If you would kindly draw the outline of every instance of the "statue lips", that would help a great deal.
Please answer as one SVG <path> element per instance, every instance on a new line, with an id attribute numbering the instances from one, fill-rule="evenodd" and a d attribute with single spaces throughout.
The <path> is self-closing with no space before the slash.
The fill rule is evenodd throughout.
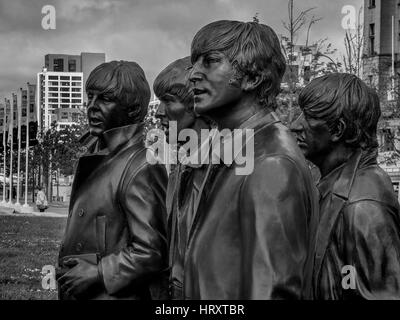
<path id="1" fill-rule="evenodd" d="M 93 117 L 89 117 L 89 123 L 90 125 L 97 126 L 103 123 L 103 120 L 98 118 Z"/>
<path id="2" fill-rule="evenodd" d="M 193 88 L 192 90 L 194 95 L 194 99 L 197 100 L 199 97 L 200 96 L 207 93 L 208 91 L 206 89 L 198 88 Z"/>
<path id="3" fill-rule="evenodd" d="M 307 148 L 307 143 L 302 139 L 298 137 L 295 139 L 297 139 L 297 143 L 300 148 Z"/>

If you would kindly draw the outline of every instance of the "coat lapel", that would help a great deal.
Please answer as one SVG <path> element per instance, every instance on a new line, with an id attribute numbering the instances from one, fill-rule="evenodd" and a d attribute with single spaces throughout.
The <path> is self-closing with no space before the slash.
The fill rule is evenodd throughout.
<path id="1" fill-rule="evenodd" d="M 321 270 L 322 264 L 324 259 L 335 224 L 340 213 L 348 200 L 349 196 L 356 172 L 360 162 L 361 155 L 361 151 L 359 150 L 353 154 L 339 176 L 335 183 L 331 192 L 332 196 L 331 201 L 328 205 L 327 211 L 323 213 L 317 231 L 315 246 L 315 259 L 314 270 L 318 279 Z"/>
<path id="2" fill-rule="evenodd" d="M 206 185 L 209 187 L 218 172 L 224 167 L 231 167 L 232 164 L 212 164 L 210 163 L 207 167 L 206 173 L 204 178 L 200 186 L 199 193 L 197 198 L 195 202 L 192 222 L 188 238 L 188 245 L 192 239 L 195 230 L 197 225 L 200 218 L 199 207 L 204 196 L 204 192 Z M 242 124 L 238 129 L 254 129 L 254 133 L 256 134 L 258 130 L 267 126 L 275 123 L 280 122 L 276 114 L 265 109 L 260 111 Z M 242 144 L 239 152 L 241 152 L 247 142 L 246 140 L 245 144 Z"/>
<path id="3" fill-rule="evenodd" d="M 73 182 L 71 191 L 70 204 L 70 209 L 72 206 L 81 186 L 82 186 L 85 181 L 93 172 L 104 160 L 107 155 L 106 153 L 96 153 L 82 156 L 78 161 L 78 165 L 77 165 Z"/>
<path id="4" fill-rule="evenodd" d="M 78 194 L 79 190 L 90 175 L 98 168 L 100 164 L 104 162 L 107 157 L 111 156 L 123 148 L 129 147 L 142 139 L 143 124 L 141 123 L 115 128 L 104 132 L 104 137 L 107 147 L 101 151 L 92 153 L 95 148 L 96 150 L 97 139 L 86 135 L 82 139 L 91 142 L 85 145 L 91 144 L 87 154 L 79 158 L 75 173 L 74 180 L 72 186 L 69 209 L 71 209 Z"/>

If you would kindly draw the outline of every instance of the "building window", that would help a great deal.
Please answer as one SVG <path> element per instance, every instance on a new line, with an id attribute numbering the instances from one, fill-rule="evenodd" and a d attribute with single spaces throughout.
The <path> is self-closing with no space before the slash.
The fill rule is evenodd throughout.
<path id="1" fill-rule="evenodd" d="M 69 93 L 63 93 L 62 92 L 61 97 L 64 97 L 69 98 Z"/>
<path id="2" fill-rule="evenodd" d="M 62 76 L 61 75 L 60 80 L 70 80 L 70 77 L 68 76 Z"/>
<path id="3" fill-rule="evenodd" d="M 72 76 L 72 80 L 74 80 L 81 81 L 81 77 L 77 76 Z"/>
<path id="4" fill-rule="evenodd" d="M 63 87 L 59 89 L 61 90 L 59 91 L 68 92 L 69 92 L 69 88 L 67 87 L 68 88 Z"/>
<path id="5" fill-rule="evenodd" d="M 76 60 L 69 60 L 68 64 L 68 68 L 69 72 L 76 72 Z"/>
<path id="6" fill-rule="evenodd" d="M 68 113 L 64 112 L 62 112 L 61 117 L 61 119 L 68 119 Z"/>
<path id="7" fill-rule="evenodd" d="M 61 108 L 69 108 L 69 105 L 67 104 L 61 104 Z"/>
<path id="8" fill-rule="evenodd" d="M 370 37 L 374 37 L 375 35 L 375 24 L 373 23 L 369 25 L 370 29 L 369 30 L 369 35 Z"/>
<path id="9" fill-rule="evenodd" d="M 375 53 L 375 24 L 370 24 L 369 27 L 369 38 L 370 44 L 369 42 L 370 55 L 374 55 Z"/>
<path id="10" fill-rule="evenodd" d="M 62 101 L 60 102 L 65 103 L 70 103 L 70 100 L 68 99 L 62 99 Z"/>
<path id="11" fill-rule="evenodd" d="M 64 70 L 64 60 L 62 59 L 54 59 L 53 64 L 53 68 L 55 72 L 63 72 Z"/>
<path id="12" fill-rule="evenodd" d="M 375 8 L 376 5 L 375 0 L 369 0 L 369 8 Z"/>
<path id="13" fill-rule="evenodd" d="M 398 31 L 399 29 L 400 30 L 400 20 L 399 19 L 398 26 Z M 400 31 L 399 32 L 398 36 L 399 38 L 399 42 L 400 40 Z M 399 4 L 400 6 L 400 1 Z"/>
<path id="14" fill-rule="evenodd" d="M 34 111 L 34 104 L 30 104 L 30 113 L 33 113 Z"/>
<path id="15" fill-rule="evenodd" d="M 58 80 L 58 76 L 49 76 L 48 79 L 51 80 Z"/>
<path id="16" fill-rule="evenodd" d="M 79 88 L 72 88 L 72 92 L 81 92 L 81 89 Z"/>
<path id="17" fill-rule="evenodd" d="M 58 87 L 49 87 L 49 91 L 58 91 Z"/>

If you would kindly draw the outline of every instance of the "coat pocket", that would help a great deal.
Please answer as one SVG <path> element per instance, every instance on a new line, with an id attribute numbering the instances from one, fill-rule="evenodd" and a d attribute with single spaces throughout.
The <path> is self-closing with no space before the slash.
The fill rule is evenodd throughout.
<path id="1" fill-rule="evenodd" d="M 106 216 L 98 216 L 96 219 L 96 232 L 97 242 L 98 252 L 102 258 L 106 253 Z"/>

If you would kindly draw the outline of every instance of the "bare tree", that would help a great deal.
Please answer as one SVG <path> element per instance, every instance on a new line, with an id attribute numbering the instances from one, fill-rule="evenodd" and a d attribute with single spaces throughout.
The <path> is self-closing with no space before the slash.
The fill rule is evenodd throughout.
<path id="1" fill-rule="evenodd" d="M 284 93 L 285 97 L 281 97 L 281 101 L 286 105 L 285 110 L 288 113 L 287 118 L 287 122 L 290 123 L 294 117 L 293 105 L 296 98 L 298 79 L 298 65 L 294 66 L 295 57 L 294 52 L 297 40 L 299 35 L 307 25 L 306 45 L 303 50 L 307 51 L 312 51 L 309 45 L 309 39 L 311 27 L 322 19 L 313 15 L 310 19 L 309 17 L 310 13 L 316 8 L 314 7 L 303 10 L 298 13 L 295 13 L 294 0 L 288 0 L 288 21 L 282 21 L 283 27 L 288 31 L 288 36 L 281 38 L 282 49 L 286 59 L 287 69 L 285 80 L 287 84 L 287 88 L 284 89 Z"/>
<path id="2" fill-rule="evenodd" d="M 364 41 L 363 26 L 361 22 L 361 18 L 363 11 L 363 7 L 360 7 L 357 21 L 355 30 L 347 29 L 345 34 L 344 41 L 346 53 L 342 57 L 344 70 L 345 72 L 357 75 L 360 78 L 362 74 L 362 60 L 364 49 Z"/>

